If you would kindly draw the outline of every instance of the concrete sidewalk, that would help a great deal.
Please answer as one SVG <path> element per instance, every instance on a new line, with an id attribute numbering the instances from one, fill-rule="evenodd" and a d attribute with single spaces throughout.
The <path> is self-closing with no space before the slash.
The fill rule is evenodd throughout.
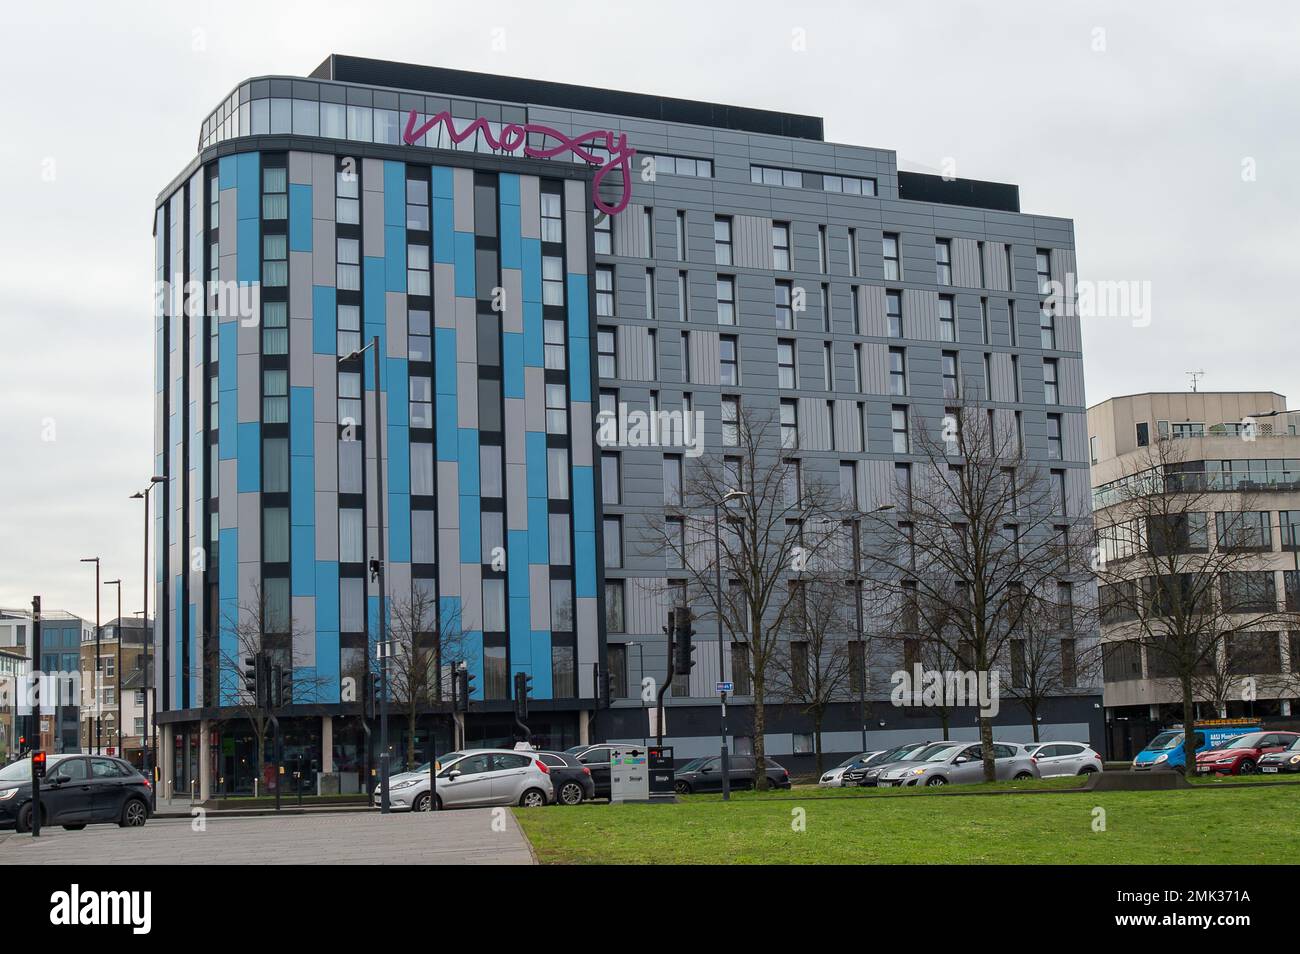
<path id="1" fill-rule="evenodd" d="M 529 845 L 509 808 L 485 808 L 426 813 L 381 814 L 337 813 L 268 817 L 230 817 L 208 812 L 204 830 L 194 831 L 195 820 L 155 818 L 141 828 L 125 829 L 112 825 L 92 825 L 76 833 L 57 826 L 44 828 L 40 838 L 0 831 L 0 866 L 19 864 L 199 865 L 298 864 L 494 864 L 525 865 L 536 863 Z"/>

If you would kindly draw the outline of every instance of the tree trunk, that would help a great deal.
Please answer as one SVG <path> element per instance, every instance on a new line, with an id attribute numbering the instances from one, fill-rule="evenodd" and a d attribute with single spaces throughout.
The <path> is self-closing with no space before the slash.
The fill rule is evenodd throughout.
<path id="1" fill-rule="evenodd" d="M 1034 742 L 1040 742 L 1040 737 L 1039 722 L 1037 716 L 1036 707 L 1027 710 L 1031 721 L 1032 735 Z"/>
<path id="2" fill-rule="evenodd" d="M 949 739 L 950 719 L 950 714 L 948 709 L 945 708 L 940 711 L 941 728 L 943 740 Z"/>
<path id="3" fill-rule="evenodd" d="M 990 718 L 980 715 L 979 720 L 980 737 L 984 777 L 985 782 L 991 782 L 996 780 L 993 746 L 993 732 Z"/>
<path id="4" fill-rule="evenodd" d="M 415 740 L 417 720 L 418 717 L 414 707 L 408 713 L 408 723 L 409 727 L 407 745 L 407 753 L 406 766 L 408 770 L 412 769 L 416 766 L 415 757 Z"/>
<path id="5" fill-rule="evenodd" d="M 1195 733 L 1195 715 L 1192 682 L 1189 675 L 1182 679 L 1184 741 L 1183 742 L 1184 758 L 1184 776 L 1190 780 L 1195 777 L 1195 754 L 1196 750 Z"/>
<path id="6" fill-rule="evenodd" d="M 753 682 L 753 726 L 752 744 L 754 755 L 754 786 L 756 791 L 764 791 L 768 788 L 765 770 L 765 749 L 764 740 L 765 720 L 764 687 L 762 678 L 755 678 Z"/>

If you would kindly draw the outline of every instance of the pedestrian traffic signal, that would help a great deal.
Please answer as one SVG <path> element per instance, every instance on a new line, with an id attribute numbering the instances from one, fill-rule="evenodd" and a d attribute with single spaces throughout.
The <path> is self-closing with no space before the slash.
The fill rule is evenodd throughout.
<path id="1" fill-rule="evenodd" d="M 270 701 L 269 670 L 269 658 L 263 653 L 259 652 L 251 656 L 244 657 L 243 681 L 245 689 L 252 697 L 254 706 L 259 709 L 266 708 Z"/>
<path id="2" fill-rule="evenodd" d="M 532 686 L 532 677 L 522 671 L 516 673 L 514 683 L 514 703 L 516 717 L 521 721 L 527 720 L 528 714 L 528 700 Z"/>
<path id="3" fill-rule="evenodd" d="M 32 764 L 34 777 L 41 779 L 46 778 L 47 758 L 46 752 L 42 751 L 33 752 L 32 759 Z"/>
<path id="4" fill-rule="evenodd" d="M 611 676 L 609 670 L 605 669 L 597 669 L 597 689 L 599 704 L 601 708 L 608 708 L 611 704 Z"/>
<path id="5" fill-rule="evenodd" d="M 377 713 L 377 702 L 380 692 L 379 674 L 375 672 L 369 672 L 366 676 L 364 705 L 366 716 L 373 719 Z"/>
<path id="6" fill-rule="evenodd" d="M 692 639 L 694 635 L 691 612 L 689 608 L 678 608 L 675 612 L 675 630 L 673 646 L 673 671 L 675 675 L 688 676 L 694 665 Z"/>
<path id="7" fill-rule="evenodd" d="M 281 667 L 277 678 L 278 694 L 278 698 L 277 707 L 282 707 L 286 705 L 292 704 L 293 690 L 293 670 L 291 666 L 289 667 Z"/>
<path id="8" fill-rule="evenodd" d="M 469 672 L 467 667 L 458 667 L 454 674 L 453 689 L 454 704 L 457 711 L 462 712 L 467 712 L 469 708 L 469 703 L 474 687 L 474 676 Z"/>

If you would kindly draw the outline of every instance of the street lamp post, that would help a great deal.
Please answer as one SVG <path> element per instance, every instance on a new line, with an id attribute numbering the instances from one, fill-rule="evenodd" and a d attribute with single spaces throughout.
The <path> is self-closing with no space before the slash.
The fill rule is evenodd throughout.
<path id="1" fill-rule="evenodd" d="M 122 656 L 123 626 L 121 596 L 121 578 L 104 582 L 105 586 L 114 585 L 117 590 L 117 639 L 114 682 L 116 707 L 116 722 L 117 737 L 116 754 L 118 758 L 123 757 L 124 745 L 122 741 L 124 735 L 122 719 Z"/>
<path id="2" fill-rule="evenodd" d="M 131 495 L 131 499 L 143 500 L 143 529 L 142 624 L 145 630 L 145 670 L 143 678 L 145 682 L 144 726 L 145 732 L 141 739 L 142 751 L 142 766 L 144 773 L 150 780 L 152 808 L 156 809 L 158 784 L 151 770 L 150 735 L 154 732 L 157 709 L 156 690 L 152 668 L 153 634 L 149 624 L 150 619 L 148 596 L 149 562 L 149 495 L 154 486 L 165 481 L 165 477 L 154 475 L 144 489 Z M 153 699 L 153 719 L 150 715 L 150 703 Z M 157 746 L 153 745 L 153 751 L 155 760 L 157 756 Z"/>
<path id="3" fill-rule="evenodd" d="M 340 364 L 353 358 L 358 358 L 367 350 L 371 350 L 373 361 L 375 404 L 376 491 L 377 511 L 377 558 L 371 561 L 371 571 L 378 587 L 379 597 L 377 650 L 380 655 L 380 763 L 381 813 L 390 813 L 388 733 L 388 654 L 386 624 L 385 574 L 384 464 L 380 378 L 380 352 L 378 336 L 373 336 L 368 344 L 339 359 Z M 365 411 L 363 403 L 362 414 L 364 421 Z"/>
<path id="4" fill-rule="evenodd" d="M 861 516 L 855 513 L 853 524 L 853 552 L 856 626 L 859 651 L 859 676 L 858 681 L 861 730 L 861 752 L 867 752 L 867 717 L 865 688 L 867 679 L 867 669 L 865 651 L 865 640 L 863 619 L 861 565 Z M 892 504 L 884 504 L 870 511 L 870 516 L 894 509 Z"/>
<path id="5" fill-rule="evenodd" d="M 99 668 L 100 664 L 100 591 L 101 587 L 100 574 L 100 557 L 84 558 L 79 562 L 95 563 L 96 616 L 95 631 L 95 656 L 94 665 L 91 670 L 92 674 L 92 684 L 95 692 L 94 723 L 94 742 L 93 751 L 97 754 L 101 754 L 101 709 Z"/>
<path id="6" fill-rule="evenodd" d="M 718 676 L 719 681 L 724 681 L 725 663 L 723 640 L 724 619 L 720 545 L 720 513 L 721 505 L 749 496 L 747 492 L 740 490 L 731 490 L 724 494 L 720 500 L 714 502 L 715 534 L 715 584 L 716 588 L 718 660 L 719 667 Z M 729 760 L 730 756 L 727 735 L 726 705 L 727 692 L 720 692 L 720 755 L 722 779 L 722 796 L 724 801 L 730 800 Z"/>
<path id="7" fill-rule="evenodd" d="M 633 641 L 625 644 L 636 648 L 638 652 L 638 672 L 644 679 L 644 658 L 642 645 L 638 642 Z M 645 700 L 643 692 L 641 696 L 643 711 L 645 708 Z M 648 718 L 642 722 L 648 729 Z M 643 736 L 643 743 L 647 741 L 647 737 Z"/>

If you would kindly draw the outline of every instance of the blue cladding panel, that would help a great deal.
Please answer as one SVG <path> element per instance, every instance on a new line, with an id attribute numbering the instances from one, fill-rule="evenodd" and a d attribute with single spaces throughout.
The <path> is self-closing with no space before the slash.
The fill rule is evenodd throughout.
<path id="1" fill-rule="evenodd" d="M 313 286 L 312 295 L 313 351 L 318 354 L 336 354 L 337 342 L 336 288 L 327 286 Z"/>
<path id="2" fill-rule="evenodd" d="M 399 358 L 387 358 L 386 362 L 387 366 L 388 422 L 390 427 L 397 426 L 405 427 L 409 425 L 409 377 L 407 360 Z"/>
<path id="3" fill-rule="evenodd" d="M 533 302 L 540 305 L 542 300 L 541 263 L 542 257 L 540 239 L 522 239 L 522 261 L 521 266 L 523 282 L 523 296 L 525 302 Z"/>
<path id="4" fill-rule="evenodd" d="M 524 599 L 526 609 L 530 590 L 528 550 L 528 530 L 510 530 L 507 534 L 507 559 L 508 595 L 512 600 L 518 598 Z M 528 622 L 526 616 L 522 627 L 527 630 Z"/>
<path id="5" fill-rule="evenodd" d="M 441 263 L 452 263 L 455 258 L 454 245 L 455 241 L 454 222 L 454 186 L 452 169 L 444 167 L 432 167 L 431 172 L 433 261 Z"/>
<path id="6" fill-rule="evenodd" d="M 533 679 L 533 696 L 540 699 L 551 699 L 554 694 L 552 677 L 551 654 L 551 635 L 549 631 L 533 631 L 530 638 L 531 664 Z"/>
<path id="7" fill-rule="evenodd" d="M 480 487 L 479 456 L 479 435 L 477 430 L 470 428 L 460 428 L 459 433 L 459 461 L 460 493 L 478 495 Z"/>
<path id="8" fill-rule="evenodd" d="M 242 220 L 256 220 L 260 218 L 261 193 L 260 170 L 260 157 L 258 153 L 241 153 L 236 156 L 237 195 L 237 219 Z"/>
<path id="9" fill-rule="evenodd" d="M 547 459 L 546 436 L 544 432 L 527 432 L 525 435 L 527 487 L 527 495 L 531 498 L 547 499 L 548 490 L 546 464 Z"/>
<path id="10" fill-rule="evenodd" d="M 571 401 L 591 402 L 591 376 L 589 339 L 571 339 L 569 352 L 571 387 Z M 589 440 L 587 435 L 579 436 L 575 435 L 575 439 Z"/>
<path id="11" fill-rule="evenodd" d="M 460 562 L 464 563 L 477 564 L 481 562 L 480 507 L 479 496 L 461 495 L 459 499 L 460 535 Z"/>
<path id="12" fill-rule="evenodd" d="M 503 392 L 505 398 L 517 398 L 521 399 L 525 398 L 524 381 L 524 372 L 523 335 L 506 331 L 503 335 Z"/>
<path id="13" fill-rule="evenodd" d="M 289 184 L 289 247 L 291 251 L 312 252 L 312 186 L 304 184 Z"/>
<path id="14" fill-rule="evenodd" d="M 382 257 L 363 257 L 363 329 L 365 342 L 369 342 L 375 337 L 379 337 L 379 352 L 381 356 L 387 353 L 386 342 L 386 326 L 385 261 Z M 364 363 L 366 388 L 373 388 L 373 358 L 368 354 Z M 381 360 L 381 389 L 386 388 L 386 373 Z"/>
<path id="15" fill-rule="evenodd" d="M 520 206 L 520 182 L 517 174 L 504 173 L 499 176 L 499 187 L 500 201 L 502 205 L 511 205 L 516 207 Z"/>
<path id="16" fill-rule="evenodd" d="M 455 295 L 472 298 L 476 296 L 475 275 L 475 256 L 474 233 L 456 232 L 454 244 L 455 253 Z"/>
<path id="17" fill-rule="evenodd" d="M 589 531 L 594 531 L 594 511 L 593 470 L 591 466 L 573 466 L 572 499 L 575 529 Z"/>
<path id="18" fill-rule="evenodd" d="M 590 338 L 588 301 L 588 284 L 586 274 L 570 273 L 567 277 L 567 299 L 570 337 Z"/>
<path id="19" fill-rule="evenodd" d="M 388 543 L 390 561 L 394 562 L 409 563 L 411 559 L 411 518 L 410 495 L 406 493 L 394 493 L 389 494 L 389 505 L 390 513 Z"/>
<path id="20" fill-rule="evenodd" d="M 405 227 L 406 175 L 404 163 L 395 161 L 385 161 L 383 173 L 384 199 L 384 226 L 396 226 L 404 231 Z"/>
<path id="21" fill-rule="evenodd" d="M 315 550 L 315 529 L 313 525 L 293 525 L 291 529 L 291 589 L 294 596 L 315 596 L 315 562 L 312 558 Z"/>
<path id="22" fill-rule="evenodd" d="M 237 184 L 237 155 L 228 155 L 220 158 L 218 162 L 219 184 L 219 189 L 223 190 L 235 188 Z"/>
<path id="23" fill-rule="evenodd" d="M 436 328 L 435 333 L 434 371 L 435 375 L 434 389 L 437 394 L 455 396 L 457 391 L 456 346 L 456 330 L 447 328 Z"/>
<path id="24" fill-rule="evenodd" d="M 291 523 L 295 526 L 313 527 L 314 523 L 314 459 L 310 456 L 296 456 L 291 457 Z M 312 554 L 313 548 L 306 552 L 309 558 Z"/>
<path id="25" fill-rule="evenodd" d="M 528 559 L 530 564 L 549 565 L 549 544 L 548 503 L 545 498 L 530 497 L 528 501 Z"/>
<path id="26" fill-rule="evenodd" d="M 406 278 L 406 235 L 404 227 L 385 226 L 385 289 L 391 292 L 403 292 L 407 291 Z"/>
<path id="27" fill-rule="evenodd" d="M 527 663 L 531 656 L 529 621 L 529 602 L 527 598 L 512 597 L 508 599 L 508 634 L 509 656 L 512 662 L 512 670 L 518 670 L 518 663 Z M 537 697 L 535 685 L 533 697 Z"/>
<path id="28" fill-rule="evenodd" d="M 236 277 L 240 283 L 253 283 L 259 281 L 260 271 L 260 222 L 256 219 L 241 219 L 236 224 L 238 245 L 237 250 Z"/>
<path id="29" fill-rule="evenodd" d="M 241 423 L 237 425 L 238 437 L 238 474 L 237 487 L 239 492 L 258 492 L 261 488 L 260 453 L 260 423 Z"/>
<path id="30" fill-rule="evenodd" d="M 575 541 L 574 566 L 575 580 L 575 597 L 596 597 L 596 536 L 594 526 L 594 510 L 593 469 L 588 466 L 574 466 L 573 473 L 572 500 L 574 513 Z"/>
<path id="31" fill-rule="evenodd" d="M 390 425 L 387 430 L 385 451 L 389 462 L 387 480 L 389 493 L 410 493 L 410 448 L 409 429 L 404 426 Z"/>
<path id="32" fill-rule="evenodd" d="M 293 456 L 313 456 L 314 440 L 313 415 L 313 388 L 305 386 L 295 386 L 290 389 L 290 451 Z"/>
<path id="33" fill-rule="evenodd" d="M 454 395 L 438 394 L 435 402 L 436 424 L 436 454 L 439 461 L 453 462 L 458 460 L 457 415 L 457 403 Z"/>

